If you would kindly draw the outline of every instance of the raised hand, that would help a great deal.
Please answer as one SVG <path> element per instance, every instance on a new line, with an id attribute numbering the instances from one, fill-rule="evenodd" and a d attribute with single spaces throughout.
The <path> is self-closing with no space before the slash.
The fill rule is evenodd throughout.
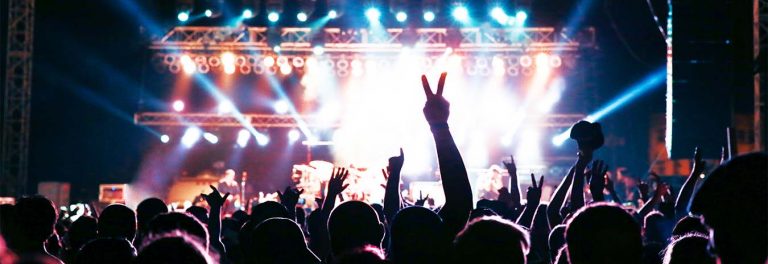
<path id="1" fill-rule="evenodd" d="M 449 102 L 442 96 L 444 88 L 447 73 L 443 72 L 440 77 L 436 93 L 433 93 L 426 76 L 423 74 L 421 78 L 424 91 L 427 98 L 423 111 L 425 117 L 430 126 L 438 124 L 447 124 L 447 120 L 449 115 Z"/>
<path id="2" fill-rule="evenodd" d="M 601 160 L 596 160 L 592 162 L 592 167 L 589 171 L 589 187 L 593 197 L 593 201 L 604 201 L 603 189 L 605 188 L 605 176 L 608 169 L 607 165 Z"/>
<path id="3" fill-rule="evenodd" d="M 540 202 L 541 194 L 544 181 L 543 180 L 544 175 L 540 177 L 539 183 L 537 186 L 537 183 L 535 179 L 535 176 L 532 172 L 531 176 L 531 180 L 532 184 L 527 190 L 527 199 L 528 205 L 526 206 L 538 206 Z"/>
<path id="4" fill-rule="evenodd" d="M 644 201 L 648 201 L 649 197 L 649 184 L 641 180 L 637 188 L 640 193 L 641 199 Z"/>
<path id="5" fill-rule="evenodd" d="M 694 151 L 693 167 L 692 170 L 690 177 L 699 177 L 700 174 L 705 170 L 706 166 L 706 162 L 702 160 L 702 155 L 700 150 L 697 146 Z"/>
<path id="6" fill-rule="evenodd" d="M 657 189 L 656 189 L 654 194 L 654 198 L 660 199 L 666 196 L 670 195 L 670 188 L 668 184 L 664 183 L 659 183 Z"/>
<path id="7" fill-rule="evenodd" d="M 226 194 L 222 196 L 220 192 L 212 185 L 209 185 L 212 190 L 213 191 L 209 194 L 201 194 L 201 195 L 206 201 L 211 208 L 220 208 L 224 203 L 230 195 L 230 193 L 226 193 Z"/>
<path id="8" fill-rule="evenodd" d="M 280 201 L 284 206 L 290 210 L 291 209 L 295 207 L 299 200 L 300 196 L 304 191 L 305 190 L 294 188 L 289 187 L 291 186 L 287 186 L 284 191 L 284 192 L 277 191 Z"/>
<path id="9" fill-rule="evenodd" d="M 350 184 L 343 184 L 349 174 L 348 169 L 338 167 L 333 170 L 332 176 L 328 182 L 328 194 L 326 199 L 335 199 L 335 196 L 343 192 Z"/>
<path id="10" fill-rule="evenodd" d="M 418 206 L 424 206 L 424 205 L 429 198 L 429 194 L 426 196 L 422 196 L 422 192 L 420 190 L 419 193 L 419 199 L 416 200 L 414 204 Z"/>
<path id="11" fill-rule="evenodd" d="M 514 158 L 511 154 L 509 161 L 505 160 L 501 161 L 507 170 L 510 177 L 510 190 L 508 191 L 504 187 L 504 195 L 509 194 L 509 200 L 505 201 L 507 205 L 511 208 L 520 206 L 520 200 L 521 198 L 520 193 L 517 176 L 517 170 Z M 502 200 L 502 192 L 500 188 L 499 193 L 500 193 L 499 200 Z"/>
<path id="12" fill-rule="evenodd" d="M 389 174 L 398 173 L 399 174 L 402 169 L 404 162 L 404 155 L 403 150 L 401 147 L 399 156 L 390 157 L 388 160 L 388 164 L 387 171 L 388 169 L 388 174 L 385 174 L 388 178 Z"/>

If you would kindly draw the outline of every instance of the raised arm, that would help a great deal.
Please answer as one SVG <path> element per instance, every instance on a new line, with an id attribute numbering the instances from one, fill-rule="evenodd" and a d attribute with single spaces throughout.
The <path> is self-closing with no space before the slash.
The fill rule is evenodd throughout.
<path id="1" fill-rule="evenodd" d="M 562 222 L 562 217 L 560 211 L 563 206 L 573 179 L 575 171 L 575 167 L 571 167 L 568 173 L 562 180 L 551 199 L 549 204 L 547 208 L 547 217 L 549 222 L 550 228 L 554 228 L 554 227 Z"/>
<path id="2" fill-rule="evenodd" d="M 446 200 L 445 204 L 439 213 L 446 223 L 452 235 L 455 235 L 465 224 L 472 209 L 472 193 L 466 169 L 461 156 L 449 130 L 447 121 L 449 114 L 449 103 L 442 95 L 447 73 L 442 73 L 438 85 L 436 93 L 433 94 L 426 76 L 422 75 L 422 83 L 427 100 L 424 107 L 423 112 L 432 132 L 436 147 L 443 188 Z"/>
<path id="3" fill-rule="evenodd" d="M 510 177 L 509 189 L 510 199 L 507 205 L 511 209 L 521 206 L 521 198 L 517 176 L 517 170 L 515 162 L 513 156 L 510 156 L 510 161 L 502 161 L 507 170 Z"/>
<path id="4" fill-rule="evenodd" d="M 387 170 L 382 170 L 383 175 L 388 175 L 385 191 L 383 210 L 388 223 L 391 223 L 396 213 L 402 208 L 400 192 L 400 175 L 404 161 L 404 153 L 401 147 L 399 156 L 389 158 Z"/>
<path id="5" fill-rule="evenodd" d="M 615 190 L 614 184 L 612 180 L 608 177 L 606 175 L 605 180 L 605 185 L 610 195 L 615 203 L 622 204 L 621 198 L 619 197 L 618 196 Z"/>
<path id="6" fill-rule="evenodd" d="M 287 186 L 283 192 L 277 191 L 281 204 L 288 210 L 289 218 L 296 221 L 296 206 L 300 197 L 304 190 L 293 188 Z"/>
<path id="7" fill-rule="evenodd" d="M 349 174 L 348 169 L 336 167 L 333 171 L 331 177 L 328 182 L 327 193 L 322 206 L 321 210 L 321 214 L 324 219 L 328 219 L 332 210 L 335 206 L 335 201 L 337 196 L 341 194 L 349 185 L 344 183 Z"/>
<path id="8" fill-rule="evenodd" d="M 209 194 L 202 194 L 202 196 L 206 201 L 210 208 L 210 213 L 208 219 L 207 227 L 209 235 L 209 242 L 210 246 L 216 249 L 221 256 L 226 256 L 226 249 L 220 238 L 221 230 L 221 208 L 231 193 L 226 193 L 223 197 L 214 186 L 210 185 L 212 192 Z"/>
<path id="9" fill-rule="evenodd" d="M 591 194 L 592 194 L 593 202 L 597 202 L 604 201 L 605 197 L 603 193 L 603 189 L 605 188 L 605 176 L 608 169 L 603 160 L 596 160 L 592 162 L 592 167 L 589 171 L 590 181 L 589 186 Z"/>
<path id="10" fill-rule="evenodd" d="M 666 195 L 669 190 L 669 186 L 663 183 L 659 183 L 657 188 L 655 192 L 653 197 L 640 208 L 637 213 L 637 219 L 642 219 L 655 208 L 655 206 L 661 202 L 663 196 Z"/>
<path id="11" fill-rule="evenodd" d="M 570 204 L 571 208 L 574 212 L 585 205 L 584 196 L 584 186 L 585 176 L 584 172 L 588 163 L 591 161 L 592 153 L 588 151 L 580 151 L 577 162 L 574 169 L 574 176 L 570 192 Z"/>
<path id="12" fill-rule="evenodd" d="M 516 223 L 530 229 L 532 221 L 537 209 L 540 202 L 541 192 L 544 183 L 542 175 L 540 178 L 538 186 L 534 174 L 531 174 L 531 180 L 532 186 L 528 187 L 527 194 L 527 203 L 523 212 Z"/>
<path id="13" fill-rule="evenodd" d="M 676 219 L 680 219 L 688 214 L 688 208 L 690 201 L 692 195 L 700 174 L 704 171 L 706 164 L 702 159 L 701 153 L 698 147 L 696 147 L 694 153 L 693 166 L 690 174 L 682 186 L 675 203 L 675 215 Z"/>

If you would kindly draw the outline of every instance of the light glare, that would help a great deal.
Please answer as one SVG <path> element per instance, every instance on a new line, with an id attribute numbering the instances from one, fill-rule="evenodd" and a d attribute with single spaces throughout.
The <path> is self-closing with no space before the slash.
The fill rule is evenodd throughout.
<path id="1" fill-rule="evenodd" d="M 173 102 L 172 107 L 174 111 L 179 112 L 183 111 L 185 107 L 185 103 L 184 102 L 180 100 L 177 100 Z"/>
<path id="2" fill-rule="evenodd" d="M 405 12 L 401 11 L 396 14 L 396 18 L 398 22 L 405 22 L 407 19 L 407 14 Z"/>
<path id="3" fill-rule="evenodd" d="M 366 10 L 365 15 L 367 19 L 371 22 L 378 22 L 380 18 L 381 14 L 381 13 L 378 9 L 374 8 L 370 8 Z"/>
<path id="4" fill-rule="evenodd" d="M 435 18 L 435 13 L 431 11 L 428 11 L 424 13 L 423 18 L 426 22 L 432 22 Z"/>
<path id="5" fill-rule="evenodd" d="M 275 12 L 270 12 L 268 15 L 268 20 L 273 23 L 278 21 L 279 19 L 279 14 Z"/>
<path id="6" fill-rule="evenodd" d="M 297 15 L 297 17 L 298 21 L 303 22 L 307 21 L 308 17 L 306 13 L 304 12 L 299 12 Z"/>
<path id="7" fill-rule="evenodd" d="M 454 9 L 452 13 L 453 17 L 458 21 L 463 22 L 467 22 L 469 19 L 469 13 L 467 8 L 463 6 L 459 6 Z"/>

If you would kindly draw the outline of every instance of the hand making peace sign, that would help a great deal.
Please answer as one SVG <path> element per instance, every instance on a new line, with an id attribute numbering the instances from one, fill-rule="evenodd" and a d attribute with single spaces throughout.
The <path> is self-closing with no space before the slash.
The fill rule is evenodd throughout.
<path id="1" fill-rule="evenodd" d="M 433 94 L 428 80 L 424 74 L 421 78 L 423 87 L 427 100 L 423 109 L 425 117 L 430 126 L 441 124 L 447 124 L 447 120 L 449 115 L 449 102 L 442 96 L 443 92 L 447 73 L 443 72 L 440 77 L 436 93 Z"/>

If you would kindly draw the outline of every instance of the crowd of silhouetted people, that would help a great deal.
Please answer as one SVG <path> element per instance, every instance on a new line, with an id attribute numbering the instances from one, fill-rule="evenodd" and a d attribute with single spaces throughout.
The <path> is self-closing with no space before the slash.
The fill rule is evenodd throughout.
<path id="1" fill-rule="evenodd" d="M 329 179 L 325 196 L 318 199 L 320 207 L 307 214 L 297 206 L 301 190 L 290 188 L 280 194 L 280 202 L 269 201 L 254 205 L 249 211 L 238 211 L 223 220 L 221 210 L 229 194 L 220 192 L 212 186 L 210 193 L 203 196 L 209 208 L 193 206 L 185 212 L 171 212 L 163 200 L 154 197 L 144 200 L 134 209 L 114 203 L 91 216 L 84 215 L 71 222 L 59 219 L 56 205 L 42 196 L 21 197 L 15 203 L 0 206 L 0 263 L 371 263 L 713 263 L 768 263 L 768 158 L 765 153 L 752 153 L 709 165 L 714 169 L 707 173 L 700 152 L 695 150 L 691 172 L 680 190 L 673 191 L 662 180 L 638 199 L 640 206 L 635 209 L 622 206 L 611 179 L 605 176 L 609 165 L 592 157 L 604 142 L 600 124 L 581 121 L 572 128 L 571 137 L 579 146 L 577 161 L 559 183 L 549 201 L 541 201 L 543 178 L 531 175 L 531 186 L 524 192 L 518 189 L 517 177 L 511 177 L 510 187 L 500 189 L 498 199 L 474 202 L 467 171 L 448 127 L 449 104 L 442 95 L 446 77 L 442 74 L 434 94 L 425 76 L 422 82 L 427 99 L 423 112 L 434 137 L 445 203 L 435 210 L 423 206 L 423 199 L 411 205 L 400 196 L 400 173 L 406 158 L 402 152 L 388 161 L 386 190 L 383 204 L 369 204 L 359 201 L 345 201 L 337 204 L 337 198 L 347 186 L 345 180 L 349 173 L 345 168 L 335 168 Z M 511 175 L 517 175 L 516 163 L 512 160 L 504 164 Z"/>

